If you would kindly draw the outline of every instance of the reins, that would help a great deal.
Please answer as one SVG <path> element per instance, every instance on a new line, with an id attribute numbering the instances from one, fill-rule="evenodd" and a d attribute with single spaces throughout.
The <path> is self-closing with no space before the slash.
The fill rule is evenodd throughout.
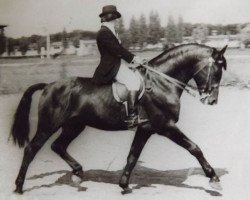
<path id="1" fill-rule="evenodd" d="M 140 65 L 150 71 L 155 73 L 164 78 L 175 85 L 176 86 L 183 90 L 184 90 L 189 94 L 194 97 L 196 97 L 195 91 L 194 91 L 189 85 L 187 89 L 187 84 L 184 83 L 170 76 L 158 71 L 147 65 L 143 64 L 144 65 Z"/>
<path id="2" fill-rule="evenodd" d="M 149 66 L 145 64 L 141 65 L 141 66 L 150 71 L 155 73 L 164 78 L 175 85 L 176 86 L 181 89 L 185 91 L 189 94 L 194 97 L 196 97 L 195 90 L 187 84 L 184 83 L 170 76 L 156 70 Z M 211 68 L 214 61 L 213 62 L 213 58 L 210 57 L 208 60 L 209 64 L 209 72 L 207 78 L 207 83 L 208 83 L 211 71 Z M 207 66 L 207 65 L 202 66 L 204 67 L 198 68 L 200 69 L 196 71 L 193 76 L 195 76 L 197 74 Z"/>

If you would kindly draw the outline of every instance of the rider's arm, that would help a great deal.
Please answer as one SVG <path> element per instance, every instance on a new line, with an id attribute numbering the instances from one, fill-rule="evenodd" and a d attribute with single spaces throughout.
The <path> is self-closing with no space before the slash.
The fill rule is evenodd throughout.
<path id="1" fill-rule="evenodd" d="M 129 63 L 131 63 L 133 60 L 135 56 L 135 55 L 130 52 L 121 45 L 116 41 L 115 37 L 108 32 L 101 32 L 103 33 L 99 35 L 97 39 L 98 39 L 101 44 L 105 46 L 108 51 L 113 55 L 119 57 L 123 59 Z"/>

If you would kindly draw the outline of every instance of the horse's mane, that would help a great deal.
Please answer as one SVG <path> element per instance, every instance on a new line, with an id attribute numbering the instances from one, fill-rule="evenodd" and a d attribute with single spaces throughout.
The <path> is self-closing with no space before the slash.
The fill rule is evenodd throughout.
<path id="1" fill-rule="evenodd" d="M 210 47 L 202 44 L 194 43 L 191 43 L 187 44 L 183 44 L 176 46 L 170 48 L 164 51 L 160 54 L 157 56 L 153 58 L 148 62 L 150 65 L 154 65 L 156 63 L 160 62 L 164 59 L 165 61 L 172 58 L 179 56 L 179 55 L 183 55 L 183 53 L 187 53 L 196 48 L 197 52 L 201 53 L 201 48 L 207 50 L 212 48 Z"/>

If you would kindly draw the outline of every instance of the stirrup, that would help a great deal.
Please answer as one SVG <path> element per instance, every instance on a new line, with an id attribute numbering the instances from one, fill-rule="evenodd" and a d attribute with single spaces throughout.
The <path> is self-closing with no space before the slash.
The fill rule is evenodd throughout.
<path id="1" fill-rule="evenodd" d="M 133 115 L 135 116 L 128 116 L 127 119 L 124 120 L 124 121 L 127 125 L 128 128 L 133 128 L 139 124 L 139 116 L 137 115 Z"/>
<path id="2" fill-rule="evenodd" d="M 131 119 L 130 120 L 128 116 L 128 119 L 124 120 L 124 121 L 127 125 L 128 129 L 134 128 L 139 125 L 144 124 L 150 121 L 148 120 L 150 119 L 144 118 L 142 119 L 138 116 L 140 115 L 137 115 L 135 116 Z"/>

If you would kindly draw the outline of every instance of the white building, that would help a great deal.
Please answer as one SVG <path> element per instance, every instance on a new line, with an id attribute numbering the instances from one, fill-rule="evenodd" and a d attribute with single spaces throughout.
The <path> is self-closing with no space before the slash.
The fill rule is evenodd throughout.
<path id="1" fill-rule="evenodd" d="M 98 51 L 97 48 L 96 40 L 80 40 L 80 44 L 78 49 L 77 47 L 77 55 L 79 56 L 90 55 L 97 54 Z"/>
<path id="2" fill-rule="evenodd" d="M 217 48 L 221 48 L 225 46 L 226 45 L 228 45 L 229 48 L 240 48 L 241 44 L 240 37 L 239 39 L 238 35 L 220 35 L 214 34 L 206 37 L 206 41 L 203 43 L 206 45 Z M 193 37 L 191 36 L 187 36 L 189 37 L 183 37 L 183 43 L 199 43 L 199 41 L 195 41 Z"/>
<path id="3" fill-rule="evenodd" d="M 76 55 L 77 49 L 76 51 L 77 48 L 72 44 L 74 43 L 69 43 L 67 48 L 66 48 L 64 53 L 68 55 Z"/>
<path id="4" fill-rule="evenodd" d="M 242 28 L 239 34 L 239 36 L 242 42 L 242 48 L 249 47 L 250 47 L 250 23 L 249 23 L 243 28 Z"/>
<path id="5" fill-rule="evenodd" d="M 207 42 L 205 42 L 205 46 L 206 45 L 217 48 L 222 48 L 226 45 L 228 45 L 229 48 L 240 48 L 241 44 L 241 42 L 238 36 L 236 35 L 212 35 L 207 37 Z"/>
<path id="6" fill-rule="evenodd" d="M 57 54 L 63 51 L 64 47 L 63 49 L 63 45 L 61 41 L 59 42 L 55 42 L 51 43 L 50 48 L 50 54 L 53 55 Z"/>

